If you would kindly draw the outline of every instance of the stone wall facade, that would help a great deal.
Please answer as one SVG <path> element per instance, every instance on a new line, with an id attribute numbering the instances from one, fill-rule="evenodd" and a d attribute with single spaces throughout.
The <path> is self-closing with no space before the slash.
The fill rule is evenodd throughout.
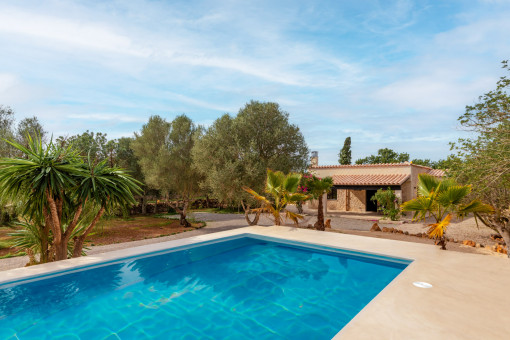
<path id="1" fill-rule="evenodd" d="M 343 211 L 366 212 L 366 190 L 340 189 L 331 189 L 333 190 L 337 190 L 337 200 L 329 199 L 326 201 L 327 206 L 327 210 L 336 211 Z M 314 209 L 318 209 L 318 204 L 317 200 L 312 200 L 308 202 L 308 207 Z"/>

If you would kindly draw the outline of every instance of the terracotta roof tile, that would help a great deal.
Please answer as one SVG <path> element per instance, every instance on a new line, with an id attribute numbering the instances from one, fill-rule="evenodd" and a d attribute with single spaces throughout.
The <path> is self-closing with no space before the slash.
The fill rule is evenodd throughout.
<path id="1" fill-rule="evenodd" d="M 400 185 L 404 183 L 411 175 L 405 174 L 367 174 L 363 175 L 332 175 L 334 185 L 339 185 L 354 186 L 357 185 Z"/>
<path id="2" fill-rule="evenodd" d="M 445 173 L 445 171 L 440 169 L 433 169 L 429 171 L 428 174 L 436 177 L 444 177 Z"/>

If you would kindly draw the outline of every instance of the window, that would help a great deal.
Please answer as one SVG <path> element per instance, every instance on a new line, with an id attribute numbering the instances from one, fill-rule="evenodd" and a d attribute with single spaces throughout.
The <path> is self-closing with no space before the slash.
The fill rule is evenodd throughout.
<path id="1" fill-rule="evenodd" d="M 337 200 L 337 190 L 336 188 L 332 188 L 330 193 L 327 194 L 327 199 L 330 200 Z"/>

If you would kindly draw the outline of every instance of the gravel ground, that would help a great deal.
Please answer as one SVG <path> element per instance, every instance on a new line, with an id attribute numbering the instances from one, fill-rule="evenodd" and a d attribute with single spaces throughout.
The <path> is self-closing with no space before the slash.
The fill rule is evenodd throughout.
<path id="1" fill-rule="evenodd" d="M 195 236 L 248 226 L 243 214 L 219 214 L 203 212 L 195 212 L 188 215 L 198 220 L 207 222 L 207 226 L 203 228 L 170 236 L 121 243 L 101 246 L 93 246 L 86 252 L 90 254 L 96 254 L 115 250 Z M 366 214 L 348 214 L 342 213 L 341 217 L 337 214 L 327 216 L 326 219 L 331 219 L 332 232 L 342 232 L 365 236 L 395 239 L 412 242 L 427 243 L 433 244 L 433 240 L 404 235 L 378 232 L 369 232 L 373 224 L 381 216 Z M 447 236 L 459 240 L 471 240 L 484 245 L 492 245 L 496 244 L 490 238 L 492 231 L 484 226 L 477 227 L 474 218 L 469 218 L 462 221 L 455 221 L 448 227 Z M 412 233 L 422 233 L 426 231 L 426 225 L 432 222 L 422 223 L 408 223 L 398 224 L 379 221 L 380 228 L 391 227 Z M 28 256 L 0 259 L 0 271 L 24 266 L 28 261 Z M 449 243 L 448 249 L 462 251 L 496 255 L 496 254 L 485 249 L 468 247 L 453 243 Z M 299 225 L 305 227 L 309 224 L 314 224 L 316 220 L 315 211 L 304 211 L 309 214 Z M 260 216 L 259 225 L 273 225 L 272 221 L 266 216 Z M 178 218 L 176 215 L 169 218 Z"/>

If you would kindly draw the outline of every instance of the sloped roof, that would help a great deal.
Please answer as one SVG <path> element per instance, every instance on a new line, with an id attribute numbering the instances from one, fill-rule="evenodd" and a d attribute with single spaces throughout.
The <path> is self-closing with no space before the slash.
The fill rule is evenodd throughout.
<path id="1" fill-rule="evenodd" d="M 332 175 L 334 185 L 356 186 L 363 185 L 400 185 L 404 183 L 410 176 L 409 174 L 366 174 L 362 175 Z"/>
<path id="2" fill-rule="evenodd" d="M 440 169 L 433 169 L 429 171 L 428 174 L 436 177 L 444 177 L 445 173 L 445 171 Z"/>
<path id="3" fill-rule="evenodd" d="M 311 166 L 312 169 L 317 169 L 336 168 L 357 168 L 378 167 L 390 167 L 405 166 L 409 166 L 412 164 L 409 162 L 405 162 L 403 163 L 388 163 L 366 164 L 360 164 L 338 165 L 319 165 Z M 413 164 L 413 166 L 416 166 L 423 167 L 425 166 L 417 165 Z M 431 168 L 425 167 L 426 168 L 430 169 Z"/>

